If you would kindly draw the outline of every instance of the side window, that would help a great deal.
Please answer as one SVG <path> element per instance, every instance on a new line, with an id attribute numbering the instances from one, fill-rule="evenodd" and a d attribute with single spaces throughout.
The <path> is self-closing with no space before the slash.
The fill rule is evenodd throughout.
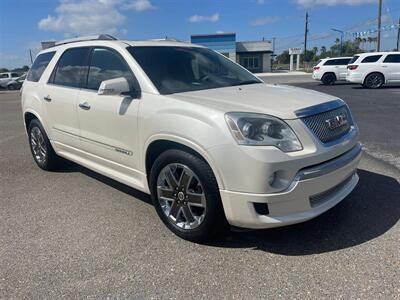
<path id="1" fill-rule="evenodd" d="M 11 77 L 19 77 L 19 74 L 17 73 L 11 73 Z"/>
<path id="2" fill-rule="evenodd" d="M 336 64 L 336 60 L 332 59 L 331 60 L 327 60 L 324 64 L 324 66 L 328 66 L 335 65 Z"/>
<path id="3" fill-rule="evenodd" d="M 6 74 L 0 74 L 0 78 L 4 79 L 5 78 L 9 78 L 9 74 L 5 73 Z"/>
<path id="4" fill-rule="evenodd" d="M 134 77 L 132 72 L 127 64 L 123 58 L 117 53 L 112 50 L 104 48 L 95 48 L 92 53 L 92 55 L 87 82 L 87 89 L 98 90 L 101 83 L 103 81 L 120 77 L 126 78 L 131 86 L 133 85 L 134 81 Z"/>
<path id="5" fill-rule="evenodd" d="M 400 54 L 391 54 L 387 56 L 384 61 L 386 63 L 400 63 Z"/>
<path id="6" fill-rule="evenodd" d="M 28 81 L 38 82 L 40 79 L 44 71 L 53 57 L 55 53 L 55 51 L 51 52 L 47 52 L 39 55 L 35 60 L 31 68 L 28 73 L 27 78 Z"/>
<path id="7" fill-rule="evenodd" d="M 338 65 L 348 65 L 348 64 L 350 60 L 351 59 L 338 59 L 337 62 Z"/>
<path id="8" fill-rule="evenodd" d="M 365 57 L 362 61 L 362 63 L 373 63 L 378 61 L 382 56 L 383 55 L 373 55 Z"/>
<path id="9" fill-rule="evenodd" d="M 81 87 L 87 74 L 88 64 L 88 57 L 90 52 L 90 48 L 71 48 L 64 52 L 59 60 L 50 80 L 50 82 L 59 85 L 70 87 Z"/>

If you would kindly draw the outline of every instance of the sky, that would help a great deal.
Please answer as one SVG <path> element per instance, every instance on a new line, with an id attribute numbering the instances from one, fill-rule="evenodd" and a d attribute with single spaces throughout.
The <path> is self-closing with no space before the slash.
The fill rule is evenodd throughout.
<path id="1" fill-rule="evenodd" d="M 304 47 L 304 22 L 306 10 L 309 14 L 309 39 L 307 48 L 325 46 L 329 47 L 339 35 L 330 29 L 335 28 L 346 31 L 345 38 L 352 38 L 352 33 L 377 28 L 378 0 L 1 0 L 0 13 L 0 67 L 12 68 L 30 64 L 29 49 L 36 55 L 40 49 L 40 41 L 57 40 L 83 35 L 107 33 L 122 39 L 146 39 L 170 37 L 188 41 L 191 34 L 229 32 L 235 32 L 237 41 L 269 39 L 275 38 L 275 48 L 277 54 L 291 47 Z M 397 24 L 400 16 L 400 0 L 383 0 L 383 24 Z M 383 50 L 393 50 L 396 46 L 397 31 L 382 32 Z M 368 45 L 372 49 L 374 45 Z"/>

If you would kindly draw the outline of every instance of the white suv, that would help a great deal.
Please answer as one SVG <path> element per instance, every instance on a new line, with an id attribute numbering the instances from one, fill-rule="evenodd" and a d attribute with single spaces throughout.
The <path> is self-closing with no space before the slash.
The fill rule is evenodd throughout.
<path id="1" fill-rule="evenodd" d="M 61 156 L 137 189 L 151 194 L 157 213 L 170 230 L 188 240 L 203 241 L 226 229 L 228 224 L 248 228 L 269 228 L 301 222 L 316 217 L 338 203 L 352 191 L 358 182 L 356 171 L 361 154 L 357 127 L 345 102 L 332 96 L 297 88 L 266 84 L 246 70 L 220 54 L 201 46 L 171 41 L 120 41 L 104 38 L 60 44 L 39 53 L 22 87 L 22 100 L 23 114 L 33 157 L 39 167 L 48 170 L 55 168 Z"/>
<path id="2" fill-rule="evenodd" d="M 358 54 L 353 57 L 349 64 L 346 78 L 349 82 L 362 84 L 365 87 L 374 89 L 379 88 L 388 83 L 400 83 L 400 52 L 382 52 L 380 53 L 370 53 Z"/>
<path id="3" fill-rule="evenodd" d="M 319 60 L 317 64 L 313 69 L 312 78 L 319 81 L 326 85 L 331 85 L 338 81 L 345 81 L 347 72 L 347 66 L 352 57 L 338 57 L 336 58 L 328 58 Z"/>

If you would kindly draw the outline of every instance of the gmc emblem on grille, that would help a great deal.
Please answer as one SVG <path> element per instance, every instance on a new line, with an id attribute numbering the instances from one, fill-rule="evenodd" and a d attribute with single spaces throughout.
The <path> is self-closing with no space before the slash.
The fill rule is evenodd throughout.
<path id="1" fill-rule="evenodd" d="M 347 125 L 348 121 L 346 116 L 345 114 L 341 114 L 332 118 L 325 120 L 327 126 L 329 130 L 334 130 L 345 125 Z"/>

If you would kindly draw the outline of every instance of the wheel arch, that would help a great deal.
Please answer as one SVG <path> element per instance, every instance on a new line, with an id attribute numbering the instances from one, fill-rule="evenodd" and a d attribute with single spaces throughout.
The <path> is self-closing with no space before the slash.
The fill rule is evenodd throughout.
<path id="1" fill-rule="evenodd" d="M 26 132 L 28 132 L 29 125 L 32 120 L 37 119 L 42 125 L 45 130 L 47 135 L 48 135 L 48 131 L 46 125 L 43 121 L 41 117 L 34 111 L 29 109 L 25 111 L 24 112 L 24 121 Z"/>
<path id="2" fill-rule="evenodd" d="M 224 186 L 223 181 L 217 169 L 216 169 L 212 159 L 204 149 L 195 143 L 191 141 L 184 138 L 173 136 L 156 136 L 148 140 L 145 146 L 144 151 L 144 157 L 143 166 L 147 177 L 149 180 L 150 172 L 151 168 L 154 162 L 159 155 L 164 152 L 171 149 L 177 149 L 189 152 L 199 157 L 205 161 L 210 167 L 217 181 L 219 188 L 223 190 Z"/>
<path id="3" fill-rule="evenodd" d="M 324 76 L 331 74 L 332 75 L 336 78 L 334 79 L 337 80 L 337 76 L 336 76 L 335 72 L 331 71 L 328 71 L 326 72 L 322 75 L 321 80 L 325 77 Z"/>

